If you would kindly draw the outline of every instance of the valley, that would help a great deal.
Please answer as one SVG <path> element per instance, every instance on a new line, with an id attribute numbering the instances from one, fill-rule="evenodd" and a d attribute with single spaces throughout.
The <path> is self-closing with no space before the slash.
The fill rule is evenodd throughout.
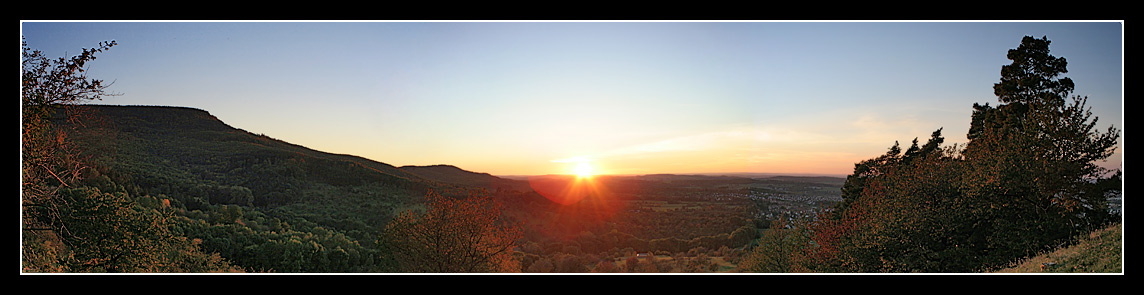
<path id="1" fill-rule="evenodd" d="M 586 180 L 570 176 L 556 175 L 504 178 L 447 165 L 397 167 L 355 156 L 324 153 L 226 125 L 205 111 L 189 108 L 126 106 L 81 106 L 91 111 L 98 123 L 75 137 L 90 147 L 87 153 L 99 166 L 95 180 L 149 204 L 169 204 L 177 216 L 176 231 L 199 242 L 204 251 L 216 254 L 249 272 L 388 272 L 390 266 L 377 242 L 379 232 L 400 212 L 422 208 L 423 196 L 431 191 L 455 198 L 485 193 L 502 205 L 505 218 L 523 225 L 523 237 L 514 249 L 522 272 L 607 272 L 609 262 L 620 266 L 611 272 L 642 271 L 713 272 L 730 263 L 780 216 L 805 216 L 839 200 L 843 178 L 806 176 L 768 176 L 670 175 L 596 176 Z M 658 267 L 623 269 L 624 261 L 640 252 L 675 258 L 658 260 Z M 577 185 L 584 186 L 573 199 L 557 199 L 553 195 Z"/>

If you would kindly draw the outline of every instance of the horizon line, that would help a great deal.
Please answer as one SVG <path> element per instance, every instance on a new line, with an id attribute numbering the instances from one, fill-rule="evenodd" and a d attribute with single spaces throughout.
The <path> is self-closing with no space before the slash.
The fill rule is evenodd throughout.
<path id="1" fill-rule="evenodd" d="M 593 177 L 602 176 L 616 176 L 627 177 L 657 175 L 698 176 L 722 176 L 743 177 L 743 175 L 776 176 L 794 176 L 817 177 L 834 177 L 845 178 L 850 174 L 814 173 L 787 173 L 765 172 L 706 172 L 684 173 L 674 173 L 667 172 L 663 173 L 637 173 L 615 174 L 599 174 L 593 175 Z M 577 176 L 574 174 L 551 173 L 543 174 L 498 174 L 488 173 L 491 175 L 499 177 L 524 177 L 547 176 Z"/>

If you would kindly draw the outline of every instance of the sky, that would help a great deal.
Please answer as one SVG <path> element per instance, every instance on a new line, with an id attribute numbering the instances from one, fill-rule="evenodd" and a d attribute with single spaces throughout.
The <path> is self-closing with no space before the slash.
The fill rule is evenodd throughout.
<path id="1" fill-rule="evenodd" d="M 271 22 L 23 21 L 20 32 L 29 46 L 53 57 L 71 56 L 111 39 L 118 43 L 89 64 L 89 77 L 113 83 L 109 90 L 122 95 L 104 97 L 98 104 L 183 106 L 205 110 L 233 127 L 325 152 L 360 156 L 395 166 L 449 164 L 471 171 L 503 175 L 567 174 L 588 163 L 597 174 L 707 173 L 770 173 L 848 175 L 856 163 L 885 153 L 897 140 L 906 148 L 915 137 L 923 144 L 940 127 L 947 145 L 965 142 L 974 103 L 998 105 L 991 86 L 999 81 L 1007 50 L 1017 48 L 1023 36 L 1048 37 L 1052 55 L 1066 58 L 1076 95 L 1086 96 L 1100 131 L 1112 126 L 1123 131 L 1123 21 L 836 22 L 832 21 L 561 21 Z M 1100 166 L 1122 170 L 1122 139 L 1115 154 Z"/>

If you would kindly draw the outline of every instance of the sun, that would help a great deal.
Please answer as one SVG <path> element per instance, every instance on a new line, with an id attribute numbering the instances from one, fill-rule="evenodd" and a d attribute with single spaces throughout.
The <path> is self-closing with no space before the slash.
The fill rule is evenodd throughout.
<path id="1" fill-rule="evenodd" d="M 576 175 L 581 178 L 591 178 L 594 174 L 594 170 L 592 166 L 588 163 L 583 161 L 577 163 L 574 170 Z"/>

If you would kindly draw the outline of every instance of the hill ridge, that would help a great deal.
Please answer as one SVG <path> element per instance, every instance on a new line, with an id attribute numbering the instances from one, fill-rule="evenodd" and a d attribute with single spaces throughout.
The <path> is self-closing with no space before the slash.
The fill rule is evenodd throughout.
<path id="1" fill-rule="evenodd" d="M 290 203 L 279 199 L 301 199 L 305 189 L 316 189 L 315 185 L 380 185 L 389 187 L 420 190 L 438 185 L 429 180 L 386 163 L 358 156 L 332 153 L 321 151 L 230 126 L 205 110 L 187 107 L 156 106 L 79 105 L 80 111 L 90 111 L 99 134 L 87 137 L 87 142 L 105 147 L 92 153 L 115 167 L 111 169 L 139 180 L 141 189 L 154 195 L 172 191 L 182 192 L 188 189 L 171 183 L 184 183 L 188 185 L 201 182 L 248 188 L 260 205 Z"/>
<path id="2" fill-rule="evenodd" d="M 523 181 L 499 177 L 483 172 L 476 172 L 463 169 L 454 165 L 444 164 L 436 164 L 432 165 L 408 165 L 399 167 L 400 170 L 419 176 L 423 178 L 448 184 L 475 187 L 480 187 L 495 191 L 499 189 L 503 189 L 523 191 L 529 190 L 528 184 Z"/>
<path id="3" fill-rule="evenodd" d="M 200 108 L 177 106 L 145 105 L 84 105 L 80 107 L 94 108 L 105 115 L 132 116 L 139 116 L 139 110 L 163 110 L 170 114 L 177 114 L 186 110 L 192 113 L 200 113 L 208 117 L 210 122 L 226 127 L 217 129 L 241 132 L 258 139 L 266 146 L 273 146 L 286 147 L 301 152 L 308 152 L 315 156 L 333 160 L 338 160 L 354 162 L 372 170 L 407 178 L 416 178 L 416 175 L 412 175 L 398 169 L 393 165 L 355 155 L 335 153 L 317 150 L 304 146 L 268 136 L 264 134 L 258 134 L 239 128 L 230 125 L 213 115 L 208 111 Z M 182 129 L 195 126 L 172 126 Z M 172 116 L 167 119 L 174 119 L 178 116 Z M 125 118 L 110 118 L 113 120 Z"/>

